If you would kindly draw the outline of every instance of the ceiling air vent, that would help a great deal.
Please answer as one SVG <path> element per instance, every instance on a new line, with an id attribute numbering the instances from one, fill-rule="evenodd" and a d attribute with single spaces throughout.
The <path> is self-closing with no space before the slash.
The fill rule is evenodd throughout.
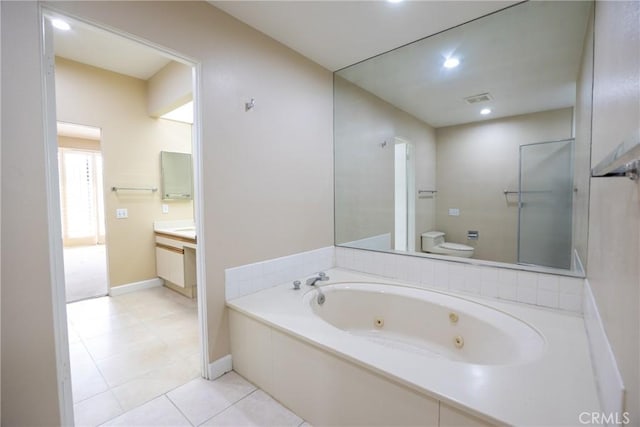
<path id="1" fill-rule="evenodd" d="M 485 93 L 481 94 L 475 95 L 465 98 L 465 101 L 469 104 L 473 104 L 491 101 L 493 99 L 489 93 Z"/>

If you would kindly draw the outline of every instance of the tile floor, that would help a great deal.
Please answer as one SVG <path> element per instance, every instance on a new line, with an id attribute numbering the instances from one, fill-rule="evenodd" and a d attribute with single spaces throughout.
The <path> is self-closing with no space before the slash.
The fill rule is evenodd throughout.
<path id="1" fill-rule="evenodd" d="M 196 303 L 166 288 L 159 287 L 113 297 L 103 297 L 67 304 L 74 411 L 77 426 L 119 425 L 124 426 L 297 426 L 305 424 L 303 420 L 232 371 L 212 382 L 200 378 Z"/>

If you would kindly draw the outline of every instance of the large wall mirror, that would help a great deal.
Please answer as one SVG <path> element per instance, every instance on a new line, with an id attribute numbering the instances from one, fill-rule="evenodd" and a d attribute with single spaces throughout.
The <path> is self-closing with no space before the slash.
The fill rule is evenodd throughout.
<path id="1" fill-rule="evenodd" d="M 578 259 L 586 260 L 588 214 L 593 36 L 593 3 L 588 1 L 524 2 L 337 71 L 334 76 L 335 98 L 335 241 L 340 246 L 430 256 L 489 261 L 534 268 L 553 268 L 564 274 L 580 274 Z"/>

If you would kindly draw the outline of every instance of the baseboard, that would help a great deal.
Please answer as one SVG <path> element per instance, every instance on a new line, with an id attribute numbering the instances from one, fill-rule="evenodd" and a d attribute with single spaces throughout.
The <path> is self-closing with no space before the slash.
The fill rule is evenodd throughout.
<path id="1" fill-rule="evenodd" d="M 155 278 L 146 280 L 123 285 L 117 286 L 110 288 L 109 293 L 110 296 L 115 296 L 137 291 L 150 288 L 156 287 L 163 286 L 164 280 L 160 278 Z"/>
<path id="2" fill-rule="evenodd" d="M 624 400 L 625 390 L 623 381 L 617 366 L 616 360 L 605 331 L 588 279 L 585 282 L 585 288 L 584 305 L 583 309 L 585 326 L 588 338 L 589 346 L 596 383 L 601 406 L 602 412 L 606 414 L 622 414 L 624 406 Z"/>
<path id="3" fill-rule="evenodd" d="M 232 355 L 228 355 L 224 356 L 209 364 L 208 371 L 209 380 L 213 380 L 232 370 Z"/>

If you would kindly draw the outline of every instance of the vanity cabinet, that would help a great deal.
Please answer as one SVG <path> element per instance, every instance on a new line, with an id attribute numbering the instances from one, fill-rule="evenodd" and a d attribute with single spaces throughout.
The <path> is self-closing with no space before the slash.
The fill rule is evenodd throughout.
<path id="1" fill-rule="evenodd" d="M 185 287 L 184 268 L 184 249 L 179 249 L 174 247 L 156 243 L 156 259 L 157 275 L 163 279 L 168 280 L 174 284 L 183 288 Z"/>
<path id="2" fill-rule="evenodd" d="M 190 298 L 194 298 L 196 294 L 196 269 L 195 260 L 196 240 L 189 238 L 156 231 L 155 236 L 156 267 L 158 277 L 165 279 L 165 285 L 171 289 L 180 293 Z"/>

